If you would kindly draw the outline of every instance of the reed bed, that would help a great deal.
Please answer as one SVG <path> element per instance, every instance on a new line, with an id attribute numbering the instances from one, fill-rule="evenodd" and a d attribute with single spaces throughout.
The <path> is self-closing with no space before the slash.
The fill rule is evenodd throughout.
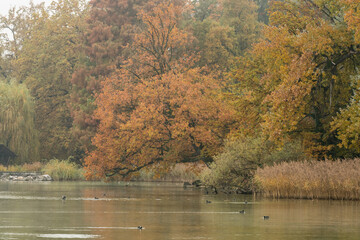
<path id="1" fill-rule="evenodd" d="M 276 198 L 294 198 L 317 199 L 352 200 L 360 200 L 360 159 L 331 161 L 330 160 L 320 161 L 289 162 L 285 162 L 257 169 L 254 179 L 255 186 L 257 186 L 257 190 L 266 196 Z"/>

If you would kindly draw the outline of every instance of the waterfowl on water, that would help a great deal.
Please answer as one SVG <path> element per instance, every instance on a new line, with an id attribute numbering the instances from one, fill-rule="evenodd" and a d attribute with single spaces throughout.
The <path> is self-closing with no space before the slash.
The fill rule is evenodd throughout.
<path id="1" fill-rule="evenodd" d="M 264 221 L 265 220 L 269 219 L 269 216 L 263 216 Z"/>
<path id="2" fill-rule="evenodd" d="M 140 230 L 142 230 L 144 228 L 141 226 L 136 227 Z"/>
<path id="3" fill-rule="evenodd" d="M 100 199 L 97 197 L 93 198 L 96 199 Z"/>
<path id="4" fill-rule="evenodd" d="M 66 196 L 64 194 L 62 197 L 62 200 L 66 200 Z"/>
<path id="5" fill-rule="evenodd" d="M 208 204 L 212 202 L 210 200 L 206 200 L 207 205 Z"/>
<path id="6" fill-rule="evenodd" d="M 245 210 L 240 210 L 239 213 L 244 214 L 245 214 Z"/>

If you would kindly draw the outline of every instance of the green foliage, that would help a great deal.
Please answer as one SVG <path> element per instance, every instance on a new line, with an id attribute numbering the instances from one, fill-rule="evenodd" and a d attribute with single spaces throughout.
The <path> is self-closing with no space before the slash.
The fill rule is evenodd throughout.
<path id="1" fill-rule="evenodd" d="M 297 143 L 288 143 L 280 149 L 275 149 L 273 144 L 260 138 L 246 138 L 226 142 L 223 152 L 214 157 L 214 163 L 211 164 L 209 169 L 203 173 L 202 177 L 204 182 L 208 185 L 218 186 L 226 188 L 230 187 L 238 189 L 244 192 L 252 192 L 254 174 L 256 169 L 275 162 L 288 161 L 298 161 L 304 159 L 304 154 L 302 151 L 301 146 Z"/>
<path id="2" fill-rule="evenodd" d="M 234 75 L 235 86 L 233 90 L 236 106 L 239 110 L 239 115 L 245 118 L 242 129 L 255 128 L 271 140 L 281 145 L 289 139 L 298 138 L 302 139 L 306 151 L 311 157 L 319 159 L 338 156 L 339 150 L 335 132 L 331 127 L 332 122 L 337 113 L 351 102 L 354 88 L 351 84 L 351 76 L 357 75 L 360 56 L 353 29 L 343 17 L 346 12 L 345 1 L 336 0 L 332 1 L 315 0 L 310 2 L 305 0 L 297 1 L 285 0 L 283 1 L 271 1 L 270 12 L 270 26 L 264 26 L 262 39 L 254 45 L 249 55 L 241 59 Z M 352 23 L 356 21 L 351 13 L 347 20 Z M 356 23 L 353 27 L 357 29 Z"/>
<path id="3" fill-rule="evenodd" d="M 43 167 L 42 171 L 46 174 L 50 175 L 55 181 L 67 181 L 80 180 L 84 180 L 84 173 L 83 169 L 79 168 L 76 164 L 71 162 L 68 160 L 64 160 L 52 159 Z"/>
<path id="4" fill-rule="evenodd" d="M 53 157 L 64 158 L 70 155 L 74 155 L 78 147 L 71 133 L 72 124 L 72 120 L 68 106 L 70 94 L 72 88 L 71 83 L 72 74 L 81 56 L 77 51 L 81 46 L 87 12 L 86 2 L 82 0 L 60 0 L 52 3 L 49 7 L 43 6 L 36 10 L 30 7 L 29 11 L 32 10 L 37 17 L 28 22 L 29 26 L 27 37 L 23 36 L 22 46 L 13 62 L 14 64 L 14 74 L 18 80 L 26 83 L 32 95 L 36 100 L 36 127 L 39 131 L 39 138 L 41 143 L 40 150 L 40 157 L 48 159 Z"/>
<path id="5" fill-rule="evenodd" d="M 208 0 L 206 1 L 193 1 L 195 17 L 191 22 L 194 36 L 197 40 L 194 48 L 199 51 L 198 65 L 211 67 L 223 71 L 228 71 L 234 62 L 236 57 L 240 56 L 259 38 L 260 25 L 258 21 L 256 11 L 257 7 L 252 0 Z"/>
<path id="6" fill-rule="evenodd" d="M 332 130 L 337 132 L 337 138 L 341 141 L 338 146 L 347 150 L 346 154 L 350 156 L 347 157 L 352 157 L 360 154 L 360 147 L 359 143 L 360 137 L 360 89 L 359 76 L 353 77 L 354 85 L 354 95 L 350 103 L 347 107 L 342 109 L 333 120 L 331 126 L 332 126 Z"/>
<path id="7" fill-rule="evenodd" d="M 305 153 L 304 152 L 303 145 L 300 141 L 296 140 L 285 142 L 283 146 L 277 147 L 273 144 L 272 145 L 272 149 L 271 154 L 268 155 L 264 157 L 267 165 L 270 165 L 282 162 L 302 161 L 306 159 L 307 157 Z"/>
<path id="8" fill-rule="evenodd" d="M 39 156 L 38 148 L 39 148 L 38 132 L 35 128 L 35 122 L 34 104 L 29 92 L 24 84 L 6 83 L 0 81 L 0 105 L 1 109 L 0 114 L 0 142 L 6 146 L 16 154 L 17 154 L 16 163 L 20 163 L 31 162 L 37 160 Z"/>

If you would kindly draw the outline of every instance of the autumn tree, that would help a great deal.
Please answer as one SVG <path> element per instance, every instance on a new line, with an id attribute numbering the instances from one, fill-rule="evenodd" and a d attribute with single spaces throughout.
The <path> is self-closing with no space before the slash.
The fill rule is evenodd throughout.
<path id="1" fill-rule="evenodd" d="M 142 0 L 91 0 L 89 14 L 86 20 L 87 25 L 83 42 L 83 47 L 78 49 L 80 54 L 87 57 L 81 58 L 81 62 L 72 76 L 72 88 L 70 104 L 74 124 L 72 131 L 83 147 L 84 150 L 90 147 L 90 138 L 95 134 L 98 122 L 92 115 L 96 107 L 94 103 L 95 95 L 100 89 L 101 81 L 123 66 L 123 62 L 129 54 L 132 54 L 126 46 L 132 42 L 137 29 L 136 24 L 136 14 L 146 1 Z"/>
<path id="2" fill-rule="evenodd" d="M 127 62 L 124 68 L 104 81 L 102 91 L 96 99 L 97 108 L 94 114 L 100 123 L 98 131 L 93 140 L 95 148 L 85 160 L 89 176 L 105 177 L 117 174 L 125 177 L 145 167 L 158 163 L 165 165 L 179 162 L 200 161 L 211 161 L 213 155 L 222 145 L 224 139 L 234 121 L 231 110 L 221 100 L 217 95 L 221 89 L 216 77 L 209 74 L 205 74 L 198 68 L 194 68 L 193 55 L 188 51 L 192 39 L 191 35 L 180 28 L 179 25 L 186 10 L 186 1 L 157 1 L 148 3 L 147 8 L 139 12 L 139 20 L 141 20 L 142 31 L 134 36 L 134 41 L 129 48 L 136 53 Z"/>
<path id="3" fill-rule="evenodd" d="M 0 104 L 1 108 L 0 115 L 0 143 L 6 146 L 16 153 L 17 156 L 16 161 L 17 164 L 34 161 L 38 160 L 39 154 L 39 145 L 38 132 L 35 127 L 35 118 L 34 103 L 27 88 L 24 84 L 20 85 L 14 82 L 8 83 L 4 81 L 0 81 Z"/>
<path id="4" fill-rule="evenodd" d="M 270 9 L 270 26 L 264 28 L 263 35 L 263 40 L 255 45 L 249 57 L 241 61 L 235 74 L 238 85 L 234 92 L 237 97 L 239 110 L 250 116 L 248 124 L 256 126 L 272 140 L 280 144 L 286 140 L 300 137 L 309 155 L 318 158 L 326 156 L 337 156 L 338 151 L 337 146 L 338 141 L 330 126 L 334 116 L 349 103 L 352 96 L 352 76 L 357 75 L 357 66 L 359 59 L 358 43 L 356 39 L 355 20 L 349 16 L 349 10 L 344 11 L 346 1 L 336 0 L 332 1 L 303 0 L 299 1 L 272 1 Z"/>

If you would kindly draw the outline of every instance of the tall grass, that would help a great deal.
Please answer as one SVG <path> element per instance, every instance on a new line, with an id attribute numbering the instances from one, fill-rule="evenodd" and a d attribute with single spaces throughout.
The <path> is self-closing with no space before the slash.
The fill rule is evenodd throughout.
<path id="1" fill-rule="evenodd" d="M 255 184 L 258 188 L 257 191 L 261 192 L 266 196 L 277 198 L 298 198 L 317 199 L 360 200 L 360 159 L 352 159 L 354 160 L 332 161 L 329 160 L 323 161 L 285 162 L 271 166 L 257 169 L 254 180 Z"/>
<path id="2" fill-rule="evenodd" d="M 54 181 L 68 181 L 83 180 L 85 179 L 84 174 L 84 170 L 80 168 L 74 163 L 71 162 L 67 160 L 64 160 L 52 159 L 43 167 L 42 171 L 46 174 L 50 175 Z"/>
<path id="3" fill-rule="evenodd" d="M 11 165 L 7 167 L 2 165 L 0 165 L 0 171 L 11 172 L 42 172 L 43 164 L 39 162 L 36 162 L 32 163 L 28 163 L 21 165 Z"/>

